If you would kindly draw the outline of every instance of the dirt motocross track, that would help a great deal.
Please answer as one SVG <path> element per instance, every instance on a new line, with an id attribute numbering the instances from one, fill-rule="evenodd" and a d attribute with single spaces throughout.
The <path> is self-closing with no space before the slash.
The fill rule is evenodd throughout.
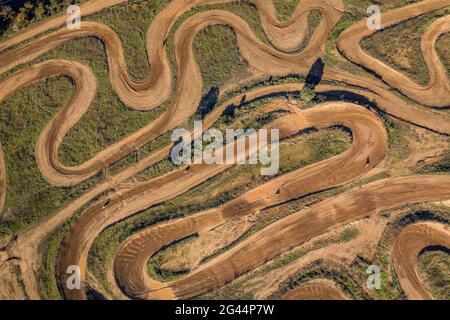
<path id="1" fill-rule="evenodd" d="M 364 176 L 381 163 L 388 152 L 388 136 L 380 112 L 444 136 L 450 135 L 450 116 L 438 109 L 450 106 L 450 82 L 447 71 L 435 50 L 436 40 L 450 29 L 450 17 L 444 16 L 430 24 L 423 35 L 421 49 L 429 74 L 429 83 L 423 86 L 363 51 L 359 42 L 376 31 L 367 29 L 366 18 L 350 26 L 337 38 L 337 50 L 348 60 L 376 74 L 380 78 L 356 76 L 336 67 L 325 67 L 322 79 L 333 84 L 319 84 L 315 88 L 316 93 L 349 92 L 367 98 L 377 111 L 344 101 L 326 102 L 305 110 L 289 103 L 276 103 L 265 108 L 283 110 L 286 114 L 266 127 L 280 129 L 281 140 L 311 129 L 319 130 L 339 126 L 351 132 L 352 140 L 350 148 L 340 155 L 279 176 L 216 208 L 152 226 L 136 232 L 121 244 L 113 263 L 114 283 L 109 284 L 121 292 L 121 298 L 150 299 L 178 299 L 194 297 L 219 287 L 293 248 L 342 225 L 411 204 L 450 199 L 450 176 L 446 174 L 390 178 L 355 188 L 274 222 L 176 281 L 164 282 L 151 278 L 147 271 L 147 262 L 155 253 L 178 240 L 213 229 L 236 217 L 259 213 L 268 209 L 311 194 L 348 184 Z M 272 46 L 263 43 L 245 21 L 231 12 L 211 9 L 197 13 L 185 20 L 175 32 L 174 45 L 177 66 L 176 85 L 172 88 L 172 73 L 165 42 L 176 21 L 191 9 L 201 5 L 234 2 L 230 0 L 173 0 L 159 13 L 148 28 L 146 47 L 151 70 L 144 80 L 135 80 L 128 72 L 121 40 L 110 27 L 96 22 L 82 22 L 80 29 L 70 30 L 64 26 L 68 15 L 52 18 L 0 43 L 0 73 L 5 73 L 37 58 L 66 42 L 78 38 L 94 36 L 104 43 L 108 61 L 109 78 L 113 88 L 123 103 L 131 109 L 146 111 L 159 107 L 175 92 L 170 106 L 159 118 L 122 140 L 111 145 L 81 165 L 69 167 L 59 162 L 58 151 L 65 136 L 83 116 L 91 105 L 97 89 L 96 78 L 88 67 L 78 62 L 59 59 L 42 62 L 12 73 L 0 81 L 0 103 L 16 91 L 39 81 L 62 75 L 72 79 L 74 88 L 71 97 L 40 134 L 35 147 L 35 156 L 42 175 L 50 184 L 61 187 L 73 186 L 90 178 L 159 137 L 186 123 L 196 112 L 204 91 L 203 80 L 192 47 L 194 36 L 209 25 L 227 25 L 234 31 L 241 55 L 260 79 L 295 74 L 307 75 L 315 61 L 324 55 L 327 39 L 346 10 L 341 0 L 302 0 L 286 23 L 278 21 L 273 3 L 267 0 L 249 0 L 258 10 L 263 28 Z M 106 228 L 145 209 L 175 198 L 228 169 L 232 165 L 213 165 L 199 164 L 181 168 L 151 180 L 110 193 L 107 207 L 103 198 L 86 208 L 72 226 L 62 242 L 57 260 L 56 275 L 60 284 L 66 283 L 68 266 L 77 264 L 81 271 L 82 289 L 72 291 L 62 284 L 60 288 L 65 299 L 86 299 L 87 258 L 94 241 Z M 171 150 L 170 146 L 157 151 L 94 187 L 47 219 L 20 234 L 16 251 L 27 295 L 34 300 L 40 298 L 35 272 L 40 265 L 39 245 L 53 232 L 85 205 L 104 192 L 113 189 L 139 172 L 166 158 Z M 437 245 L 449 248 L 450 235 L 446 226 L 435 223 L 411 225 L 399 235 L 392 249 L 393 263 L 402 288 L 410 299 L 432 299 L 418 277 L 416 269 L 418 257 L 424 248 Z M 282 93 L 302 92 L 304 85 L 299 83 L 285 83 L 252 89 L 232 97 L 215 108 L 204 119 L 204 130 L 215 124 L 227 107 Z M 382 30 L 417 16 L 450 6 L 450 0 L 426 0 L 382 14 Z M 286 294 L 283 298 L 345 299 L 345 295 L 328 283 L 318 281 Z M 313 9 L 321 12 L 320 24 L 303 50 L 290 54 L 305 40 L 309 14 Z M 91 0 L 80 7 L 84 16 L 128 1 L 112 0 Z M 7 174 L 2 153 L 0 148 L 0 207 L 4 207 Z"/>

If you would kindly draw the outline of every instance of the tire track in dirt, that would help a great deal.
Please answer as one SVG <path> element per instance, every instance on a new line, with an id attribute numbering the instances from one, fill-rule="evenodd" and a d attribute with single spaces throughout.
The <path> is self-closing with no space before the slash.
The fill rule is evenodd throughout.
<path id="1" fill-rule="evenodd" d="M 433 299 L 420 277 L 418 273 L 417 267 L 420 254 L 428 247 L 435 246 L 445 247 L 450 250 L 450 232 L 449 227 L 439 223 L 431 222 L 423 222 L 410 225 L 403 229 L 395 239 L 392 251 L 392 259 L 399 282 L 408 299 L 413 300 L 429 300 Z"/>
<path id="2" fill-rule="evenodd" d="M 445 16 L 432 23 L 427 29 L 422 38 L 421 48 L 425 63 L 429 72 L 430 80 L 428 84 L 424 88 L 400 72 L 364 52 L 360 45 L 361 40 L 374 34 L 379 30 L 367 28 L 366 19 L 362 20 L 348 28 L 340 35 L 337 42 L 337 46 L 340 52 L 353 63 L 363 66 L 381 76 L 382 80 L 389 84 L 392 88 L 396 88 L 408 97 L 422 104 L 431 106 L 444 107 L 450 106 L 450 83 L 446 69 L 442 63 L 435 49 L 436 40 L 443 34 L 450 32 L 450 16 Z M 428 0 L 390 11 L 382 14 L 381 24 L 381 30 L 391 27 L 413 17 L 450 6 L 450 0 Z"/>
<path id="3" fill-rule="evenodd" d="M 412 176 L 388 179 L 382 180 L 353 189 L 348 192 L 324 201 L 313 207 L 295 213 L 274 223 L 240 243 L 230 250 L 206 263 L 182 279 L 167 283 L 159 283 L 160 287 L 148 287 L 152 289 L 139 297 L 153 299 L 164 298 L 174 298 L 183 299 L 196 296 L 218 287 L 244 273 L 281 254 L 286 251 L 330 230 L 336 226 L 345 224 L 367 216 L 376 214 L 409 204 L 440 200 L 443 197 L 450 198 L 450 177 L 444 176 Z M 138 257 L 143 245 L 137 238 L 144 231 L 127 239 L 121 248 L 126 248 L 133 240 L 137 241 L 133 255 Z M 146 284 L 157 282 L 152 279 L 146 280 Z M 154 243 L 153 247 L 157 249 L 160 243 Z M 159 231 L 153 239 L 158 240 Z M 128 277 L 133 278 L 134 273 L 130 273 Z M 127 253 L 122 249 L 118 254 Z M 141 268 L 142 275 L 147 271 Z"/>
<path id="4" fill-rule="evenodd" d="M 201 95 L 202 85 L 201 75 L 195 64 L 191 48 L 193 36 L 201 29 L 213 24 L 225 24 L 231 26 L 237 35 L 240 51 L 253 68 L 263 73 L 281 75 L 293 72 L 306 73 L 309 67 L 323 49 L 326 37 L 341 15 L 340 9 L 329 13 L 328 1 L 323 1 L 321 5 L 311 5 L 296 11 L 297 16 L 303 17 L 308 10 L 319 9 L 326 14 L 320 23 L 324 25 L 305 50 L 297 55 L 287 55 L 271 49 L 261 43 L 243 20 L 234 15 L 224 11 L 214 10 L 198 14 L 185 21 L 176 34 L 175 46 L 179 72 L 175 100 L 169 110 L 154 122 L 119 142 L 108 147 L 93 158 L 78 166 L 68 167 L 61 164 L 57 157 L 57 150 L 65 134 L 82 116 L 88 106 L 83 104 L 78 113 L 73 113 L 75 122 L 71 118 L 55 119 L 46 129 L 53 132 L 42 131 L 36 150 L 38 162 L 43 176 L 52 184 L 66 186 L 76 184 L 92 176 L 157 137 L 187 120 L 195 111 Z M 164 46 L 158 47 L 148 45 L 149 61 L 153 69 L 146 80 L 136 81 L 131 79 L 126 70 L 122 44 L 116 33 L 106 26 L 91 22 L 83 22 L 80 30 L 62 29 L 6 54 L 0 58 L 3 72 L 18 64 L 31 60 L 71 39 L 86 36 L 96 36 L 104 42 L 107 52 L 111 83 L 121 99 L 128 105 L 137 109 L 152 109 L 166 100 L 170 90 L 170 71 Z M 380 107 L 385 111 L 395 116 L 429 128 L 433 125 L 446 133 L 450 132 L 448 117 L 409 105 L 380 87 L 368 81 L 359 79 L 334 70 L 327 70 L 324 77 L 366 87 L 382 96 Z M 151 43 L 165 43 L 161 35 L 168 34 L 175 18 L 187 10 L 177 1 L 177 10 L 164 9 L 150 26 L 147 38 L 155 38 Z M 3 87 L 8 87 L 8 82 L 14 81 L 15 75 L 2 81 Z M 27 74 L 31 79 L 33 73 L 26 70 L 19 72 L 24 78 Z M 297 24 L 292 22 L 286 26 L 288 31 Z M 59 136 L 55 141 L 48 141 L 51 136 Z M 13 92 L 5 90 L 4 96 Z M 273 25 L 265 25 L 266 31 Z M 75 109 L 72 105 L 65 109 Z M 274 23 L 273 18 L 266 21 Z M 154 70 L 163 70 L 160 74 Z M 79 100 L 73 97 L 73 103 Z M 290 43 L 297 43 L 294 38 Z M 46 74 L 45 67 L 41 73 Z M 160 20 L 166 23 L 161 26 Z M 30 78 L 25 81 L 32 83 Z"/>
<path id="5" fill-rule="evenodd" d="M 308 281 L 308 282 L 288 291 L 288 292 L 281 297 L 282 300 L 347 300 L 347 298 L 340 289 L 333 281 L 324 279 L 317 280 Z"/>
<path id="6" fill-rule="evenodd" d="M 242 55 L 254 69 L 267 74 L 285 74 L 293 71 L 292 66 L 299 72 L 306 73 L 311 65 L 324 49 L 326 36 L 342 15 L 326 0 L 317 2 L 307 1 L 307 6 L 296 14 L 305 20 L 305 10 L 320 9 L 324 14 L 321 28 L 307 47 L 301 53 L 292 56 L 281 53 L 264 45 L 244 21 L 235 15 L 225 11 L 213 10 L 195 15 L 183 23 L 175 35 L 175 53 L 178 66 L 177 83 L 174 100 L 168 110 L 155 121 L 126 138 L 108 147 L 92 158 L 79 166 L 67 167 L 61 164 L 57 157 L 57 150 L 70 124 L 73 126 L 82 116 L 84 108 L 77 114 L 73 114 L 75 122 L 70 118 L 54 120 L 47 128 L 52 128 L 52 133 L 42 132 L 39 138 L 36 157 L 44 178 L 54 185 L 65 186 L 76 184 L 92 176 L 140 147 L 188 120 L 196 111 L 202 94 L 203 82 L 192 52 L 192 42 L 195 35 L 202 29 L 210 25 L 221 24 L 229 25 L 235 31 Z M 107 53 L 110 79 L 115 91 L 124 103 L 136 109 L 147 110 L 158 106 L 168 98 L 171 87 L 170 67 L 164 45 L 165 40 L 177 18 L 196 4 L 213 3 L 218 1 L 194 1 L 181 0 L 170 3 L 155 19 L 147 32 L 147 50 L 151 72 L 146 79 L 139 81 L 131 79 L 126 68 L 122 44 L 117 34 L 110 28 L 98 23 L 90 22 L 82 22 L 80 30 L 70 30 L 65 28 L 45 36 L 24 46 L 0 56 L 0 73 L 5 72 L 15 66 L 38 57 L 68 40 L 88 36 L 96 36 L 104 42 Z M 298 24 L 293 16 L 285 29 L 290 32 Z M 16 73 L 0 83 L 4 88 L 16 78 Z M 23 76 L 33 77 L 32 67 L 19 72 Z M 51 135 L 57 135 L 61 140 L 47 141 Z M 298 36 L 291 36 L 293 43 L 299 42 Z M 256 1 L 264 9 L 266 2 Z M 5 90 L 3 96 L 14 92 Z M 274 15 L 273 9 L 264 11 Z M 266 25 L 265 29 L 270 29 L 272 25 Z M 272 16 L 270 21 L 277 21 Z M 75 97 L 71 103 L 76 104 Z M 50 145 L 55 147 L 48 151 Z M 31 78 L 25 81 L 32 83 Z M 65 108 L 72 109 L 73 105 Z"/>
<path id="7" fill-rule="evenodd" d="M 0 218 L 2 217 L 3 213 L 3 209 L 5 204 L 6 198 L 6 170 L 4 156 L 2 149 L 0 145 Z"/>
<path id="8" fill-rule="evenodd" d="M 175 51 L 179 71 L 174 101 L 167 111 L 160 118 L 132 135 L 102 151 L 98 155 L 77 167 L 65 167 L 57 160 L 57 150 L 65 134 L 81 117 L 90 104 L 89 98 L 95 94 L 95 82 L 89 69 L 77 63 L 63 60 L 47 61 L 10 75 L 1 82 L 0 101 L 19 88 L 39 80 L 58 75 L 66 75 L 74 80 L 75 86 L 71 100 L 42 132 L 36 147 L 36 157 L 44 177 L 51 183 L 62 186 L 76 184 L 86 179 L 162 134 L 185 122 L 196 110 L 203 89 L 201 74 L 196 65 L 192 50 L 192 39 L 202 29 L 210 25 L 223 24 L 230 26 L 235 32 L 241 54 L 253 68 L 263 75 L 283 75 L 291 73 L 306 74 L 311 64 L 322 54 L 328 34 L 342 15 L 343 10 L 342 1 L 303 1 L 288 21 L 283 23 L 277 21 L 272 1 L 252 0 L 259 12 L 264 29 L 270 41 L 276 48 L 286 51 L 295 49 L 304 38 L 304 30 L 309 10 L 319 9 L 323 17 L 308 46 L 298 54 L 289 55 L 265 46 L 242 19 L 226 11 L 213 10 L 196 14 L 182 23 L 175 36 Z M 155 19 L 147 31 L 147 51 L 151 71 L 145 80 L 132 80 L 127 71 L 122 44 L 117 34 L 108 27 L 94 22 L 83 22 L 80 30 L 72 31 L 61 29 L 10 51 L 12 47 L 28 40 L 37 35 L 62 25 L 66 19 L 64 15 L 40 24 L 16 37 L 0 43 L 0 50 L 5 52 L 0 57 L 0 69 L 2 73 L 18 65 L 34 59 L 68 40 L 88 36 L 95 36 L 101 39 L 106 46 L 111 84 L 124 103 L 135 109 L 148 110 L 158 106 L 167 99 L 171 91 L 171 74 L 164 45 L 165 40 L 177 18 L 192 8 L 202 4 L 225 3 L 234 1 L 179 0 L 171 2 Z M 344 89 L 368 97 L 382 110 L 396 117 L 444 134 L 450 134 L 450 122 L 448 116 L 405 102 L 394 94 L 385 84 L 376 81 L 355 77 L 339 70 L 325 68 L 324 79 L 333 80 L 353 86 Z M 107 182 L 90 191 L 70 204 L 59 213 L 43 223 L 47 229 L 26 231 L 32 240 L 40 240 L 69 217 L 78 208 L 96 195 L 136 172 L 164 157 L 170 148 L 165 148 L 156 154 L 150 156 L 141 163 L 119 174 L 115 182 Z M 132 212 L 146 201 L 133 201 L 134 192 L 150 192 L 153 199 L 166 200 L 178 193 L 167 188 L 166 194 L 150 189 L 145 190 L 148 185 L 117 192 L 111 197 L 122 203 L 114 203 L 119 211 Z M 446 32 L 446 20 L 440 19 L 429 28 L 424 36 L 422 48 L 425 60 L 435 62 L 434 43 L 439 34 Z M 31 274 L 26 281 L 37 294 L 32 272 L 36 268 L 37 244 L 25 241 L 24 251 L 35 257 L 30 264 L 24 262 L 25 270 Z M 449 1 L 425 1 L 418 12 L 415 6 L 405 7 L 401 21 L 420 14 L 421 10 L 430 10 Z M 125 1 L 93 0 L 82 6 L 82 14 L 89 14 Z M 173 173 L 152 181 L 163 186 L 177 178 L 179 173 Z M 108 225 L 94 217 L 90 223 L 97 234 Z M 185 183 L 191 187 L 205 179 L 200 170 L 198 176 Z M 429 67 L 431 79 L 441 79 L 440 68 L 433 69 Z M 98 203 L 86 211 L 94 214 L 100 208 Z M 318 86 L 317 89 L 341 90 L 339 87 Z M 77 223 L 73 230 L 88 224 L 88 220 Z M 92 239 L 75 239 L 74 243 L 82 241 L 89 243 Z M 82 96 L 80 92 L 90 87 L 91 91 Z M 359 47 L 359 42 L 350 42 L 350 46 Z M 0 173 L 0 182 L 5 173 L 4 168 Z M 267 95 L 276 91 L 272 88 L 267 90 Z M 5 195 L 0 186 L 0 197 Z M 88 250 L 89 244 L 79 250 Z M 183 193 L 183 187 L 178 187 L 179 192 Z M 248 209 L 244 204 L 242 212 Z M 122 212 L 122 219 L 128 215 Z"/>
<path id="9" fill-rule="evenodd" d="M 143 86 L 142 81 L 135 81 L 128 76 L 124 62 L 122 45 L 117 35 L 108 27 L 100 24 L 92 23 L 82 23 L 82 30 L 70 33 L 63 29 L 50 34 L 15 49 L 13 47 L 34 37 L 63 25 L 68 17 L 68 14 L 61 17 L 53 18 L 1 43 L 0 49 L 3 53 L 0 57 L 0 65 L 3 73 L 17 65 L 33 59 L 62 43 L 81 36 L 95 36 L 102 39 L 107 49 L 110 74 L 110 79 L 119 79 L 115 81 L 111 81 L 122 100 L 130 102 L 136 109 L 144 106 L 146 101 L 142 102 L 133 98 L 151 97 L 153 92 L 157 92 L 158 97 L 148 99 L 147 109 L 157 105 L 158 100 L 169 86 L 160 88 L 156 90 Z M 39 258 L 38 254 L 39 246 L 43 239 L 71 216 L 82 206 L 98 195 L 125 180 L 129 177 L 162 159 L 168 152 L 169 148 L 165 148 L 150 156 L 131 168 L 114 177 L 114 181 L 108 181 L 89 191 L 78 199 L 69 204 L 54 216 L 47 219 L 32 229 L 25 231 L 19 242 L 19 247 L 22 254 L 29 258 L 21 260 L 21 267 L 23 271 L 25 285 L 30 296 L 36 300 L 39 296 L 37 286 L 33 275 L 39 266 Z M 194 1 L 178 0 L 171 3 L 169 7 L 160 13 L 147 32 L 147 52 L 161 51 L 165 59 L 164 40 L 160 39 L 159 44 L 155 39 L 165 33 L 161 31 L 162 25 L 173 24 L 179 16 L 194 6 Z M 93 173 L 83 173 L 76 177 L 55 172 L 53 166 L 59 164 L 55 155 L 42 148 L 36 148 L 43 151 L 43 157 L 37 156 L 41 167 L 47 165 L 51 169 L 42 171 L 45 178 L 51 183 L 59 185 L 73 185 L 89 177 Z M 81 12 L 84 16 L 125 1 L 113 1 L 95 0 L 81 6 Z M 301 8 L 297 8 L 300 17 L 294 16 L 286 23 L 276 23 L 274 27 L 279 28 L 278 33 L 284 28 L 297 24 L 302 27 L 307 18 Z M 271 14 L 270 21 L 277 21 L 272 3 L 262 1 L 258 8 L 265 9 L 266 14 Z M 28 75 L 28 79 L 21 78 L 25 82 L 32 83 L 40 79 L 39 75 L 32 76 L 35 65 L 23 72 Z M 97 158 L 96 166 L 98 164 L 97 172 L 105 167 L 105 160 Z M 9 86 L 6 84 L 18 75 L 11 75 L 2 81 L 2 88 Z M 42 145 L 55 146 L 62 141 L 42 141 Z M 195 4 L 204 3 L 220 3 L 233 1 L 195 1 Z M 303 39 L 299 32 L 299 36 L 292 35 L 293 41 L 300 43 Z M 317 1 L 307 1 L 312 8 L 316 8 Z M 139 96 L 133 88 L 137 88 L 145 93 Z M 4 98 L 14 91 L 2 92 Z M 50 124 L 46 127 L 54 129 L 59 125 Z M 77 90 L 71 100 L 81 102 L 76 98 Z M 151 62 L 153 75 L 157 68 Z M 277 39 L 273 39 L 272 43 L 277 44 Z M 267 32 L 270 27 L 263 26 Z M 157 127 L 153 123 L 148 126 Z M 115 148 L 123 151 L 120 146 Z M 171 26 L 166 29 L 166 35 Z M 60 124 L 60 128 L 67 125 Z M 134 99 L 131 103 L 128 99 Z M 329 4 L 324 1 L 320 3 Z"/>

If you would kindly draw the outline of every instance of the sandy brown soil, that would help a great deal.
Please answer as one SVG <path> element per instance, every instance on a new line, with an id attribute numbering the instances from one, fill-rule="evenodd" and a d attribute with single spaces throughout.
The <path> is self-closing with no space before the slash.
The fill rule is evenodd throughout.
<path id="1" fill-rule="evenodd" d="M 401 286 L 408 298 L 414 300 L 429 300 L 433 298 L 427 290 L 418 273 L 417 268 L 419 256 L 426 247 L 437 246 L 450 248 L 450 231 L 449 227 L 438 223 L 427 222 L 425 223 L 419 223 L 411 225 L 402 230 L 395 240 L 392 252 L 392 257 L 397 275 Z"/>
<path id="2" fill-rule="evenodd" d="M 286 300 L 345 300 L 347 299 L 338 287 L 330 280 L 321 279 L 319 280 L 314 280 L 307 283 L 291 290 L 281 297 L 281 299 Z"/>

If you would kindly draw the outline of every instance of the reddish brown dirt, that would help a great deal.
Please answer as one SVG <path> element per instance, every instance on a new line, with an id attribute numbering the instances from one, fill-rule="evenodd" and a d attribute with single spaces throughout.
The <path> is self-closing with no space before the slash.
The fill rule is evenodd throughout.
<path id="1" fill-rule="evenodd" d="M 435 47 L 436 42 L 439 36 L 450 31 L 450 17 L 446 16 L 437 20 L 430 25 L 423 36 L 421 47 L 425 62 L 429 72 L 430 80 L 428 85 L 423 87 L 418 84 L 403 74 L 364 52 L 359 44 L 363 38 L 371 35 L 379 30 L 367 28 L 365 19 L 353 25 L 344 31 L 340 36 L 337 43 L 339 51 L 346 57 L 353 62 L 377 73 L 387 83 L 394 88 L 396 88 L 404 94 L 418 102 L 426 105 L 443 107 L 450 106 L 450 83 L 445 66 L 443 65 L 436 52 Z M 388 28 L 412 17 L 450 6 L 449 0 L 429 0 L 403 7 L 383 14 L 381 29 Z"/>
<path id="2" fill-rule="evenodd" d="M 145 292 L 149 290 L 143 280 L 147 280 L 143 271 L 149 257 L 163 246 L 176 240 L 200 231 L 204 228 L 214 228 L 225 220 L 236 216 L 249 214 L 273 205 L 348 182 L 362 176 L 382 160 L 387 150 L 387 137 L 382 125 L 374 115 L 359 107 L 344 103 L 332 103 L 300 113 L 301 117 L 305 119 L 308 127 L 323 128 L 339 124 L 352 130 L 353 138 L 352 148 L 341 155 L 303 169 L 292 172 L 248 192 L 234 200 L 217 209 L 210 210 L 185 219 L 152 228 L 139 233 L 128 240 L 119 252 L 116 262 L 116 277 L 119 283 L 130 296 L 139 297 Z M 85 247 L 77 244 L 72 252 L 62 255 L 63 259 L 70 259 L 64 265 L 63 269 L 70 264 L 77 264 L 73 257 L 78 256 L 80 251 L 75 248 Z M 154 285 L 152 280 L 148 280 L 152 289 L 162 285 L 158 283 Z M 73 235 L 87 234 L 87 232 L 76 230 Z M 372 158 L 371 163 L 367 164 L 367 157 Z M 130 256 L 129 252 L 139 253 Z M 299 113 L 295 113 L 295 117 L 299 117 Z M 133 278 L 134 273 L 138 279 Z M 136 251 L 136 246 L 141 249 Z M 305 129 L 300 127 L 296 130 Z"/>

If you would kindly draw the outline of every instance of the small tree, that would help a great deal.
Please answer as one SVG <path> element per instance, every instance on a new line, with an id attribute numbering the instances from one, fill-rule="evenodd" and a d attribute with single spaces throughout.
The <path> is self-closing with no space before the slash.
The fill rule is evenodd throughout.
<path id="1" fill-rule="evenodd" d="M 43 3 L 39 2 L 37 6 L 34 11 L 35 20 L 39 20 L 43 19 L 46 15 L 46 10 Z"/>

